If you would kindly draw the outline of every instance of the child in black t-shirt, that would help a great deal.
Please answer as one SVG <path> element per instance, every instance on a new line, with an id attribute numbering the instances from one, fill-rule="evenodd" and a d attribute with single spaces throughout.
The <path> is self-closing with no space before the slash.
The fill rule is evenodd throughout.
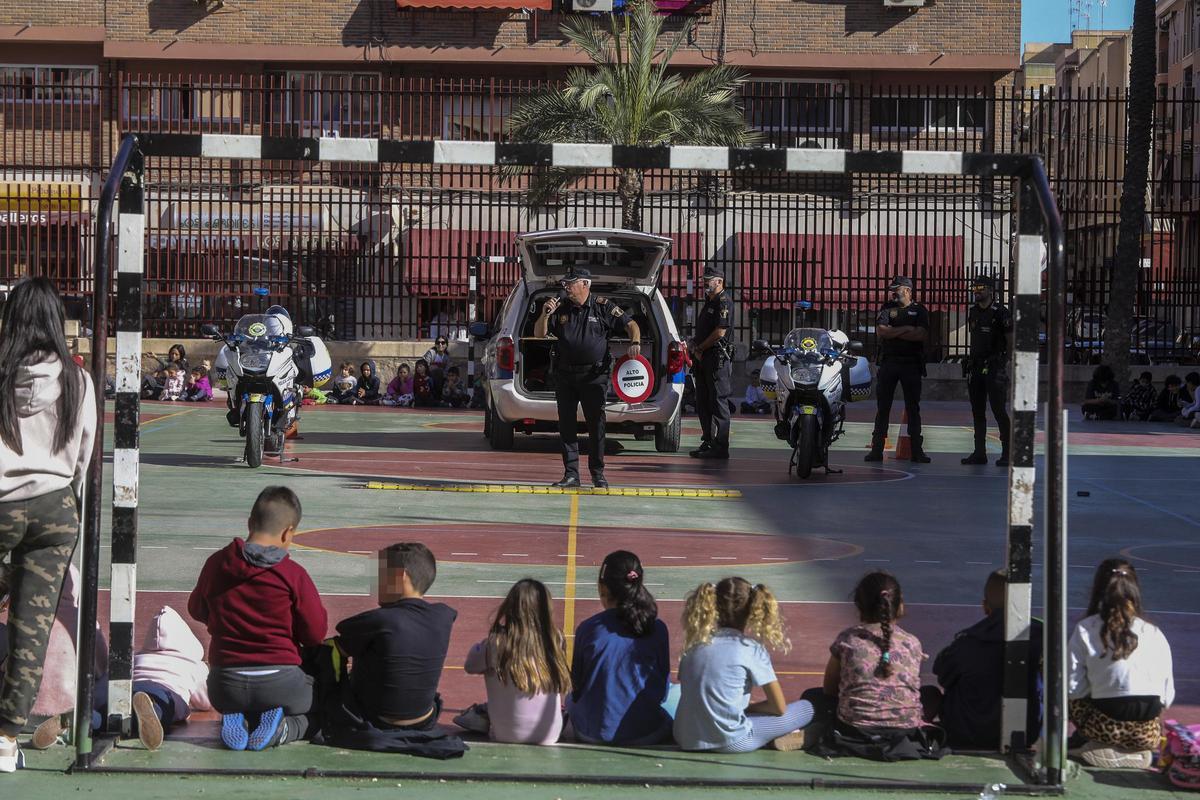
<path id="1" fill-rule="evenodd" d="M 452 628 L 458 612 L 444 604 L 427 602 L 423 597 L 436 578 L 436 561 L 430 550 L 421 543 L 397 543 L 379 551 L 379 608 L 350 617 L 337 625 L 338 636 L 335 641 L 341 653 L 353 659 L 350 681 L 353 697 L 363 715 L 381 729 L 428 729 L 436 726 L 443 701 L 437 691 L 447 652 Z"/>

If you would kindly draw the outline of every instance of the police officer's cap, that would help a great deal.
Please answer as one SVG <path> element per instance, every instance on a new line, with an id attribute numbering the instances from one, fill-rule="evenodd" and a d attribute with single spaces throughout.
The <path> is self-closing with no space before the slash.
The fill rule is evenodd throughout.
<path id="1" fill-rule="evenodd" d="M 704 270 L 703 275 L 703 280 L 718 279 L 724 280 L 725 276 L 724 272 L 720 267 L 713 265 L 707 265 Z"/>
<path id="2" fill-rule="evenodd" d="M 572 267 L 564 277 L 563 282 L 574 282 L 580 280 L 592 280 L 592 273 L 588 269 L 580 267 Z"/>
<path id="3" fill-rule="evenodd" d="M 893 278 L 888 288 L 894 289 L 900 287 L 908 287 L 911 291 L 914 287 L 912 279 L 906 276 L 898 276 Z"/>
<path id="4" fill-rule="evenodd" d="M 988 289 L 995 289 L 995 279 L 989 275 L 979 275 L 972 279 L 971 286 L 975 287 L 978 286 L 985 287 Z"/>

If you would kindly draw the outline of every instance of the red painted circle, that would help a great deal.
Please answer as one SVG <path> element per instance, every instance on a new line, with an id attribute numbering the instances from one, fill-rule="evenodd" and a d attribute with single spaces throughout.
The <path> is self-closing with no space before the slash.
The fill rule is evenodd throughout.
<path id="1" fill-rule="evenodd" d="M 749 564 L 764 565 L 839 559 L 855 555 L 862 549 L 846 542 L 821 538 L 654 528 L 650 529 L 614 529 L 607 527 L 583 526 L 576 529 L 576 565 L 598 567 L 607 553 L 619 548 L 636 551 L 647 567 L 711 567 Z M 439 561 L 491 564 L 566 565 L 568 532 L 567 525 L 445 522 L 433 524 L 391 525 L 306 531 L 297 534 L 296 543 L 305 547 L 372 557 L 381 549 L 398 541 L 424 541 L 430 545 Z"/>
<path id="2" fill-rule="evenodd" d="M 617 360 L 613 368 L 612 381 L 614 389 L 618 397 L 629 403 L 640 403 L 650 396 L 653 389 L 654 373 L 649 361 L 640 355 L 636 356 L 627 355 Z M 639 393 L 634 393 L 626 390 L 624 382 L 631 379 L 639 381 L 643 384 L 643 390 Z M 623 377 L 623 373 L 628 373 L 628 377 Z M 642 369 L 638 369 L 636 365 L 640 365 Z"/>

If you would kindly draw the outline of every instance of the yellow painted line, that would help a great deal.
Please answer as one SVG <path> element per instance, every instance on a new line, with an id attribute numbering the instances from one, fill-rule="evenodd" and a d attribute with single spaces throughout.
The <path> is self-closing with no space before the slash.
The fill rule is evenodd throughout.
<path id="1" fill-rule="evenodd" d="M 181 415 L 190 414 L 200 410 L 199 408 L 190 408 L 155 417 L 139 424 L 143 426 L 148 425 Z"/>
<path id="2" fill-rule="evenodd" d="M 586 487 L 567 489 L 557 487 L 522 484 L 417 484 L 368 481 L 363 488 L 376 490 L 468 493 L 507 494 L 568 495 L 573 496 L 586 495 L 637 497 L 708 499 L 739 499 L 743 494 L 738 490 L 723 489 L 668 487 L 611 487 L 606 490 Z"/>
<path id="3" fill-rule="evenodd" d="M 564 603 L 564 616 L 563 631 L 569 634 L 573 634 L 575 627 L 574 623 L 576 592 L 575 587 L 576 577 L 577 539 L 579 515 L 579 496 L 574 494 L 571 498 L 568 532 L 565 594 Z M 574 639 L 572 635 L 567 641 L 567 648 L 566 659 L 568 665 L 572 663 Z"/>

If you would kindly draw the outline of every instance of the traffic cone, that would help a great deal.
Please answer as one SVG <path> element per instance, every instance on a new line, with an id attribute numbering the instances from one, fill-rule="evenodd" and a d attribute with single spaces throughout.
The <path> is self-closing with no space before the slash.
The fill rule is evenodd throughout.
<path id="1" fill-rule="evenodd" d="M 908 419 L 906 409 L 903 409 L 899 434 L 894 454 L 894 460 L 910 460 L 912 455 L 911 440 L 908 431 Z"/>
<path id="2" fill-rule="evenodd" d="M 285 432 L 285 440 L 293 440 L 299 437 L 298 421 L 294 421 Z"/>

